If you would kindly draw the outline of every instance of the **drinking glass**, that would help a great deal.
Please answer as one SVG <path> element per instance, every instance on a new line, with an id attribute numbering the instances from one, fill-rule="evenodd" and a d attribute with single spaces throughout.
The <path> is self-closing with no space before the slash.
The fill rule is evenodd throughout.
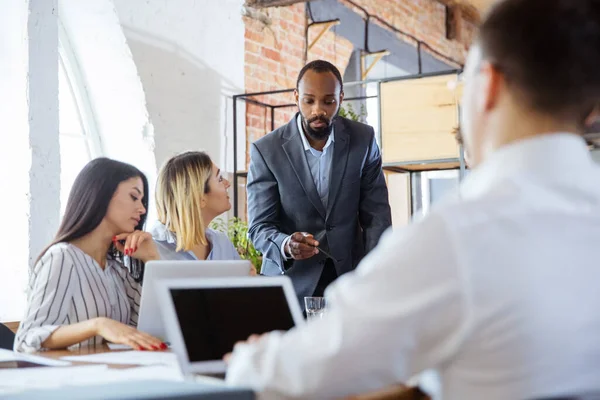
<path id="1" fill-rule="evenodd" d="M 305 307 L 308 320 L 318 319 L 322 318 L 326 310 L 327 303 L 325 297 L 305 297 L 304 299 L 305 303 Z"/>

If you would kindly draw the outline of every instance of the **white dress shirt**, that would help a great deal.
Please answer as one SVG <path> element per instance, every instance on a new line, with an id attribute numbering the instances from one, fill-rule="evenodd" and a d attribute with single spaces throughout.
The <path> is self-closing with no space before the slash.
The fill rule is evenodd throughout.
<path id="1" fill-rule="evenodd" d="M 446 200 L 418 222 L 402 230 L 386 233 L 379 246 L 362 261 L 357 270 L 341 277 L 326 291 L 331 307 L 326 317 L 285 334 L 272 334 L 264 337 L 255 345 L 237 345 L 228 370 L 227 382 L 253 387 L 261 392 L 260 398 L 291 397 L 327 399 L 368 391 L 403 381 L 429 368 L 439 370 L 444 400 L 485 399 L 526 399 L 540 396 L 585 393 L 600 388 L 600 168 L 594 164 L 583 140 L 572 134 L 549 134 L 503 147 L 469 175 L 460 187 L 460 199 Z"/>
<path id="2" fill-rule="evenodd" d="M 301 115 L 298 113 L 297 122 L 298 129 L 302 141 L 305 154 L 308 165 L 319 196 L 325 208 L 327 208 L 329 192 L 329 183 L 331 172 L 331 167 L 333 156 L 334 140 L 334 133 L 333 128 L 322 151 L 319 151 L 313 148 L 308 141 L 302 125 Z M 291 237 L 289 236 L 282 241 L 281 253 L 284 259 L 290 259 L 284 251 Z"/>
<path id="3" fill-rule="evenodd" d="M 329 135 L 325 145 L 321 151 L 314 149 L 309 143 L 303 128 L 301 120 L 301 115 L 299 114 L 297 118 L 297 123 L 306 157 L 312 177 L 323 205 L 327 208 L 327 204 L 329 192 L 329 184 L 331 167 L 333 156 L 334 136 L 333 127 L 330 135 Z"/>

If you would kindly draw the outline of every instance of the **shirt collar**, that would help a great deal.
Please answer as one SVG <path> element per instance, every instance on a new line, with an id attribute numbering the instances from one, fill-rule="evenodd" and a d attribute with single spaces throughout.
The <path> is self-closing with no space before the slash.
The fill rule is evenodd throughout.
<path id="1" fill-rule="evenodd" d="M 172 244 L 176 244 L 176 238 L 175 234 L 167 229 L 165 225 L 158 221 L 152 226 L 151 233 L 154 239 L 153 240 L 166 242 Z"/>
<path id="2" fill-rule="evenodd" d="M 461 185 L 460 192 L 462 198 L 475 198 L 486 192 L 503 179 L 516 176 L 533 176 L 544 181 L 566 182 L 577 184 L 577 179 L 586 179 L 575 172 L 591 168 L 595 165 L 584 140 L 580 135 L 569 133 L 551 133 L 521 140 L 502 147 L 491 154 L 489 158 L 471 172 L 465 179 Z"/>
<path id="3" fill-rule="evenodd" d="M 300 134 L 303 145 L 303 147 L 305 151 L 313 149 L 307 139 L 302 124 L 301 114 L 299 113 L 297 117 L 297 124 Z M 328 138 L 328 139 L 323 149 L 323 152 L 326 152 L 326 149 L 335 141 L 334 138 L 334 130 L 332 127 L 332 131 Z"/>
<path id="4" fill-rule="evenodd" d="M 172 232 L 163 224 L 157 221 L 153 226 L 151 230 L 151 234 L 154 240 L 159 241 L 167 242 L 167 243 L 176 245 L 176 235 Z M 213 238 L 213 231 L 208 227 L 205 231 L 205 235 L 207 239 L 212 243 L 214 243 Z"/>

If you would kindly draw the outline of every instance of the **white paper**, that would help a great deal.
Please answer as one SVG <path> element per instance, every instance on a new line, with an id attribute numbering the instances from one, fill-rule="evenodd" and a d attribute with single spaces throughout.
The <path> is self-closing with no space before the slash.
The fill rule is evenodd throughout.
<path id="1" fill-rule="evenodd" d="M 22 368 L 0 369 L 0 393 L 3 393 L 28 389 L 41 388 L 55 388 L 69 384 L 79 379 L 83 379 L 92 382 L 103 371 L 108 367 L 104 365 L 91 365 L 89 366 L 63 367 L 44 367 Z"/>
<path id="2" fill-rule="evenodd" d="M 69 356 L 60 358 L 63 360 L 83 362 L 128 365 L 156 365 L 160 364 L 173 366 L 177 365 L 176 355 L 174 353 L 161 351 L 118 351 L 116 352 L 110 352 L 91 355 Z"/>
<path id="3" fill-rule="evenodd" d="M 68 386 L 85 386 L 97 384 L 152 380 L 173 381 L 183 381 L 184 377 L 177 367 L 160 365 L 118 369 L 111 369 L 103 365 L 90 365 L 88 366 L 49 368 L 33 368 L 0 370 L 0 395 L 34 389 L 50 389 Z"/>
<path id="4" fill-rule="evenodd" d="M 131 350 L 134 349 L 130 346 L 125 344 L 107 343 L 107 347 L 108 346 L 110 350 Z M 170 348 L 170 346 L 167 347 Z"/>
<path id="5" fill-rule="evenodd" d="M 71 365 L 71 363 L 64 361 L 57 360 L 44 357 L 10 351 L 11 350 L 0 349 L 0 362 L 13 361 L 25 361 L 38 364 L 49 366 L 66 366 Z"/>
<path id="6" fill-rule="evenodd" d="M 110 350 L 130 350 L 133 348 L 130 346 L 125 344 L 107 343 L 107 347 L 108 346 Z"/>
<path id="7" fill-rule="evenodd" d="M 129 368 L 115 369 L 108 368 L 100 373 L 93 377 L 87 376 L 81 379 L 76 379 L 72 382 L 67 383 L 70 385 L 85 385 L 107 383 L 126 382 L 140 380 L 184 381 L 184 378 L 178 367 L 163 365 L 155 365 L 153 366 L 145 366 Z"/>
<path id="8" fill-rule="evenodd" d="M 0 394 L 17 393 L 34 389 L 52 389 L 67 386 L 77 386 L 107 383 L 147 380 L 183 381 L 184 379 L 177 365 L 175 353 L 166 352 L 127 351 L 123 352 L 105 353 L 91 355 L 62 357 L 73 361 L 100 363 L 92 365 L 76 366 L 16 368 L 6 369 L 0 369 Z M 17 361 L 22 360 L 49 365 L 71 365 L 68 361 L 52 360 L 47 358 L 18 353 L 0 349 L 0 361 Z M 113 364 L 139 364 L 148 366 L 119 369 L 111 369 L 104 363 Z M 151 365 L 153 364 L 167 364 L 165 365 Z"/>
<path id="9" fill-rule="evenodd" d="M 213 385 L 220 386 L 227 386 L 226 381 L 223 379 L 215 377 L 210 376 L 198 375 L 194 375 L 191 379 L 195 382 Z"/>

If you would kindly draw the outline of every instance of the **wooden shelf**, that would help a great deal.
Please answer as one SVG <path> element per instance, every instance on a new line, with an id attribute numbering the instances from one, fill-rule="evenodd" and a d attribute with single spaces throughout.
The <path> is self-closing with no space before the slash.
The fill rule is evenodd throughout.
<path id="1" fill-rule="evenodd" d="M 458 158 L 454 159 L 427 160 L 390 163 L 383 163 L 383 169 L 387 171 L 403 173 L 416 172 L 439 170 L 460 169 L 460 161 Z"/>
<path id="2" fill-rule="evenodd" d="M 405 80 L 386 82 L 381 84 L 381 108 L 382 152 L 384 164 L 403 162 L 420 163 L 413 160 L 434 160 L 459 159 L 459 148 L 452 130 L 458 125 L 458 109 L 457 94 L 451 87 L 456 81 L 456 73 L 436 76 Z"/>

